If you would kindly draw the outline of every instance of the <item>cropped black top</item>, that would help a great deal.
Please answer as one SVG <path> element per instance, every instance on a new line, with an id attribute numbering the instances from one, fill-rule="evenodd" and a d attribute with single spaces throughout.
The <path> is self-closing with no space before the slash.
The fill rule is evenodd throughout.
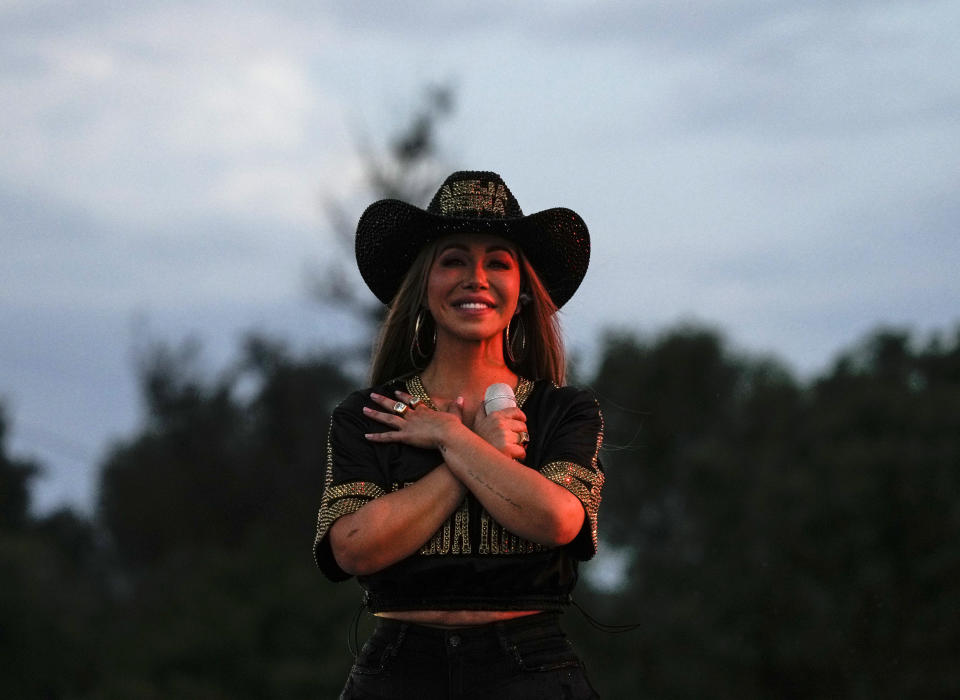
<path id="1" fill-rule="evenodd" d="M 420 551 L 376 573 L 358 577 L 371 612 L 409 610 L 504 610 L 557 609 L 568 602 L 577 578 L 577 561 L 591 558 L 596 553 L 597 515 L 604 476 L 598 457 L 603 435 L 602 415 L 594 398 L 586 391 L 570 387 L 561 388 L 548 381 L 519 380 L 516 400 L 526 416 L 530 440 L 523 463 L 571 491 L 584 504 L 584 525 L 576 538 L 565 546 L 553 548 L 527 541 L 502 528 L 469 492 L 458 509 Z M 361 413 L 364 405 L 380 409 L 369 400 L 371 390 L 389 397 L 399 388 L 433 406 L 417 375 L 349 395 L 335 410 L 331 419 L 325 479 L 314 544 L 314 560 L 329 580 L 340 581 L 349 578 L 333 558 L 327 532 L 338 518 L 355 511 L 369 501 L 418 480 L 443 462 L 439 452 L 395 443 L 371 443 L 363 434 L 389 429 Z"/>

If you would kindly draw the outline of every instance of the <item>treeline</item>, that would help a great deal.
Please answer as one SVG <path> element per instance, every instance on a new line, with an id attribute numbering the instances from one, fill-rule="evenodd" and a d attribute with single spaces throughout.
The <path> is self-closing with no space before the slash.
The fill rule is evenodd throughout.
<path id="1" fill-rule="evenodd" d="M 596 630 L 575 610 L 567 615 L 567 626 L 605 698 L 943 698 L 960 696 L 960 624 L 960 332 L 919 345 L 905 332 L 879 331 L 844 354 L 820 377 L 801 382 L 774 361 L 732 353 L 717 333 L 701 328 L 678 328 L 652 340 L 617 334 L 605 339 L 595 373 L 577 381 L 594 389 L 604 410 L 607 482 L 601 513 L 602 553 L 578 589 L 577 602 L 603 623 L 639 623 L 638 629 L 617 636 Z M 310 549 L 321 487 L 329 411 L 363 380 L 342 372 L 343 358 L 330 355 L 294 356 L 278 342 L 251 337 L 234 364 L 212 378 L 198 368 L 194 349 L 157 346 L 143 360 L 140 375 L 145 417 L 139 432 L 111 449 L 102 466 L 97 513 L 91 520 L 66 511 L 35 519 L 29 515 L 29 487 L 40 466 L 8 454 L 0 417 L 0 686 L 3 697 L 104 699 L 335 698 L 352 661 L 346 646 L 360 598 L 356 584 L 329 585 L 313 567 Z"/>

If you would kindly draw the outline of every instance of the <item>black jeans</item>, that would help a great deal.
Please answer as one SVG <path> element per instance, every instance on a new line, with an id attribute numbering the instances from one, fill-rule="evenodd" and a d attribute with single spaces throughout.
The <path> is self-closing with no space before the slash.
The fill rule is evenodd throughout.
<path id="1" fill-rule="evenodd" d="M 454 700 L 478 700 L 490 698 L 497 700 L 592 700 L 599 697 L 593 689 L 575 652 L 559 625 L 559 613 L 541 613 L 507 621 L 472 627 L 446 630 L 380 618 L 357 658 L 341 696 L 341 700 Z"/>

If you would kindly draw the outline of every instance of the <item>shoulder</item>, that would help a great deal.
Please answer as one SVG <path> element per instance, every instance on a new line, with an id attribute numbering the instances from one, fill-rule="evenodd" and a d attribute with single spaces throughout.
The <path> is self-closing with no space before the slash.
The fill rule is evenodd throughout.
<path id="1" fill-rule="evenodd" d="M 530 401 L 549 405 L 556 408 L 585 411 L 599 414 L 600 410 L 596 397 L 590 389 L 568 385 L 564 386 L 559 386 L 549 380 L 538 380 L 533 383 L 533 388 L 530 393 Z"/>
<path id="2" fill-rule="evenodd" d="M 527 400 L 521 407 L 528 419 L 541 425 L 549 425 L 570 427 L 581 426 L 594 432 L 603 432 L 603 419 L 599 404 L 593 392 L 589 389 L 573 386 L 559 386 L 548 380 L 537 380 Z"/>
<path id="3" fill-rule="evenodd" d="M 358 411 L 364 406 L 371 406 L 372 402 L 370 397 L 371 393 L 377 393 L 386 396 L 392 397 L 395 390 L 404 389 L 404 382 L 403 378 L 397 378 L 387 382 L 357 390 L 350 393 L 338 404 L 334 410 L 334 414 L 345 412 L 352 413 Z"/>
<path id="4" fill-rule="evenodd" d="M 330 423 L 330 427 L 332 435 L 351 433 L 363 433 L 383 429 L 381 425 L 370 421 L 363 413 L 363 407 L 377 408 L 370 397 L 371 393 L 375 393 L 392 397 L 395 390 L 403 388 L 401 380 L 392 380 L 385 383 L 367 387 L 352 392 L 345 397 L 341 401 L 332 411 Z"/>

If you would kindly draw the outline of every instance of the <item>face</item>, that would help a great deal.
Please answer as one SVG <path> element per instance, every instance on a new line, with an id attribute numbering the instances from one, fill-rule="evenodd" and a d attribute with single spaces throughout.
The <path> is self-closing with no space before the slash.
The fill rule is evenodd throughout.
<path id="1" fill-rule="evenodd" d="M 485 340 L 498 336 L 511 320 L 517 305 L 521 283 L 520 267 L 515 246 L 500 237 L 483 234 L 459 234 L 443 239 L 429 271 L 427 287 L 427 304 L 437 326 L 438 337 L 443 332 L 464 340 Z"/>

